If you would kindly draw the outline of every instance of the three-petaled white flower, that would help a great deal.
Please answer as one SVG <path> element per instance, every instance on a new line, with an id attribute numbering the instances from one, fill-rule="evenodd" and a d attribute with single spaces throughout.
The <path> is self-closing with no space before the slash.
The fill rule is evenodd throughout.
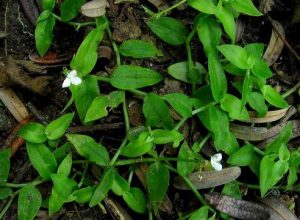
<path id="1" fill-rule="evenodd" d="M 74 85 L 78 85 L 82 82 L 81 78 L 77 76 L 77 72 L 76 70 L 72 70 L 72 71 L 68 73 L 65 80 L 63 81 L 62 88 L 65 88 L 71 86 L 72 84 Z"/>
<path id="2" fill-rule="evenodd" d="M 222 154 L 220 153 L 218 153 L 216 154 L 211 157 L 211 161 L 210 161 L 213 168 L 217 171 L 221 171 L 222 169 L 222 164 L 220 162 L 222 159 Z"/>

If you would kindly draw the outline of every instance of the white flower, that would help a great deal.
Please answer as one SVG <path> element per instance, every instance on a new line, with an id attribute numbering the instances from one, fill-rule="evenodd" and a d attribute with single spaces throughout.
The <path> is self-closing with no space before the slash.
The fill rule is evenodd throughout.
<path id="1" fill-rule="evenodd" d="M 76 70 L 72 70 L 72 71 L 68 73 L 65 80 L 63 81 L 62 88 L 65 88 L 71 86 L 72 84 L 74 85 L 78 85 L 82 82 L 81 78 L 77 76 L 77 72 Z"/>
<path id="2" fill-rule="evenodd" d="M 210 161 L 212 166 L 215 170 L 220 171 L 222 170 L 222 164 L 220 162 L 222 159 L 222 154 L 220 153 L 218 153 L 216 154 L 211 157 L 211 161 Z"/>

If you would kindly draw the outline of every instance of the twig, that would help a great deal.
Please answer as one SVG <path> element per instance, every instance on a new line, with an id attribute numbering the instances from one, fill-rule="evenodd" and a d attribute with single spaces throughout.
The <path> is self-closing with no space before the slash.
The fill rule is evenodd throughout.
<path id="1" fill-rule="evenodd" d="M 105 130 L 109 130 L 120 129 L 124 127 L 124 123 L 122 122 L 116 122 L 118 123 L 101 124 L 94 125 L 90 126 L 84 126 L 70 127 L 68 130 L 69 133 L 77 133 L 86 132 L 90 132 L 98 130 L 101 131 Z"/>

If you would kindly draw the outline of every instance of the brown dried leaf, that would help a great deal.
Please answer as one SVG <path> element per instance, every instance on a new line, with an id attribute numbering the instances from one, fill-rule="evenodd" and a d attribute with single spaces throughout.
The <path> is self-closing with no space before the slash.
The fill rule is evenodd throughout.
<path id="1" fill-rule="evenodd" d="M 114 220 L 132 220 L 132 218 L 122 206 L 110 197 L 108 196 L 104 198 L 104 203 L 109 212 Z"/>
<path id="2" fill-rule="evenodd" d="M 296 6 L 294 11 L 293 20 L 292 18 L 292 23 L 295 24 L 300 22 L 300 1 L 297 1 Z"/>
<path id="3" fill-rule="evenodd" d="M 273 9 L 270 8 L 275 4 L 273 0 L 260 0 L 259 10 L 263 13 L 266 14 Z"/>
<path id="4" fill-rule="evenodd" d="M 244 122 L 255 123 L 264 123 L 273 122 L 278 120 L 284 117 L 289 109 L 290 108 L 286 108 L 282 109 L 273 111 L 268 111 L 266 115 L 263 117 L 259 117 L 257 113 L 253 111 L 248 111 L 250 117 L 249 120 L 248 120 Z"/>
<path id="5" fill-rule="evenodd" d="M 236 179 L 240 176 L 241 172 L 241 171 L 240 167 L 229 167 L 231 168 L 226 168 L 220 171 L 210 171 L 196 172 L 189 175 L 189 178 L 191 182 L 192 182 L 196 189 L 203 189 L 215 187 L 221 185 L 223 185 L 232 181 Z M 183 190 L 190 190 L 190 188 L 188 187 L 180 176 L 178 176 L 174 178 L 174 182 L 173 184 L 175 188 Z"/>
<path id="6" fill-rule="evenodd" d="M 264 207 L 261 205 L 251 202 L 237 199 L 227 196 L 215 192 L 213 193 L 205 194 L 205 197 L 208 202 L 214 207 L 218 210 L 230 216 L 238 219 L 249 220 L 256 220 L 269 219 L 269 210 Z"/>
<path id="7" fill-rule="evenodd" d="M 279 199 L 272 197 L 268 197 L 270 198 L 266 198 L 259 200 L 259 201 L 265 205 L 270 209 L 270 219 L 275 220 L 295 220 L 299 219 L 283 204 Z"/>
<path id="8" fill-rule="evenodd" d="M 146 0 L 149 2 L 154 5 L 157 9 L 162 10 L 169 8 L 169 4 L 164 0 Z"/>
<path id="9" fill-rule="evenodd" d="M 236 138 L 249 141 L 260 141 L 272 138 L 279 134 L 284 126 L 288 123 L 291 122 L 293 125 L 293 134 L 292 138 L 298 137 L 300 134 L 300 121 L 296 120 L 291 120 L 293 121 L 288 121 L 281 123 L 278 124 L 270 128 L 262 127 L 255 127 L 240 125 L 233 123 L 230 124 L 230 131 L 234 134 Z"/>
<path id="10" fill-rule="evenodd" d="M 20 100 L 12 89 L 4 87 L 0 88 L 0 99 L 15 118 L 18 122 L 22 122 L 21 121 L 29 116 L 29 114 L 25 106 L 21 100 Z"/>
<path id="11" fill-rule="evenodd" d="M 89 2 L 88 2 L 81 6 L 81 13 L 86 16 L 89 17 L 97 17 L 105 15 L 106 11 L 106 8 L 110 7 L 107 1 L 108 0 L 93 0 Z"/>
<path id="12" fill-rule="evenodd" d="M 278 22 L 274 20 L 271 20 L 271 22 L 274 28 L 272 29 L 272 34 L 269 43 L 265 52 L 263 58 L 269 66 L 273 65 L 279 57 L 284 47 L 284 43 L 278 35 L 277 33 L 278 32 L 284 39 L 285 35 L 285 32 L 283 26 Z M 277 31 L 277 32 L 274 29 L 275 27 Z"/>

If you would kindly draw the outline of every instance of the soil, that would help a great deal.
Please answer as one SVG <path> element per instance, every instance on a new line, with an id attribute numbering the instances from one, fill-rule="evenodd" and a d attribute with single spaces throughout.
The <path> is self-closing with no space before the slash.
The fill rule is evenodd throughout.
<path id="1" fill-rule="evenodd" d="M 14 64 L 21 72 L 22 77 L 28 77 L 31 82 L 24 85 L 21 79 L 5 84 L 1 83 L 4 76 L 0 76 L 0 86 L 10 86 L 38 122 L 46 123 L 58 117 L 70 97 L 69 91 L 60 88 L 64 78 L 62 72 L 64 67 L 68 68 L 68 61 L 54 65 L 33 64 L 29 58 L 36 55 L 34 35 L 34 25 L 27 20 L 17 0 L 0 0 L 0 31 L 4 31 L 8 34 L 6 39 L 0 39 L 0 74 L 1 68 L 6 70 L 8 56 L 15 60 L 24 61 L 38 69 L 34 71 L 23 64 Z M 125 57 L 123 61 L 127 64 L 135 64 L 152 68 L 164 74 L 165 81 L 151 89 L 157 93 L 162 94 L 170 92 L 180 92 L 191 93 L 190 89 L 184 84 L 169 78 L 166 73 L 167 67 L 172 63 L 186 60 L 186 52 L 184 46 L 174 47 L 167 45 L 153 35 L 145 23 L 147 16 L 141 5 L 145 5 L 152 10 L 157 11 L 156 7 L 150 3 L 155 1 L 140 0 L 140 3 L 131 2 L 114 4 L 110 1 L 111 8 L 108 12 L 114 39 L 118 44 L 129 39 L 146 39 L 154 43 L 165 55 L 159 58 L 137 61 Z M 300 6 L 296 7 L 296 0 L 276 0 L 269 15 L 283 25 L 287 41 L 293 49 L 300 54 L 300 19 L 295 19 L 300 13 Z M 284 92 L 293 87 L 300 79 L 299 61 L 291 52 L 289 48 L 285 46 L 279 58 L 272 66 L 274 74 L 269 83 Z M 50 51 L 69 58 L 74 52 L 87 32 L 88 28 L 77 31 L 66 25 L 58 23 L 54 31 L 54 42 Z M 271 36 L 272 26 L 267 16 L 252 18 L 241 15 L 240 19 L 244 27 L 241 37 L 238 43 L 242 45 L 254 42 L 260 42 L 268 44 Z M 178 219 L 178 213 L 185 214 L 193 210 L 199 205 L 193 193 L 184 191 L 178 191 L 171 186 L 168 194 L 173 206 L 173 213 L 160 213 L 157 219 Z M 111 215 L 98 207 L 89 209 L 87 205 L 67 204 L 59 213 L 55 215 L 53 219 L 112 219 Z M 23 145 L 12 158 L 11 165 L 10 179 L 15 183 L 31 181 L 37 176 L 36 172 L 29 164 L 29 160 Z M 5 146 L 9 136 L 18 123 L 5 106 L 0 101 L 0 146 Z M 85 132 L 100 140 L 114 152 L 114 146 L 118 146 L 124 135 L 121 128 L 112 130 Z M 111 46 L 108 36 L 105 36 L 100 47 L 107 47 L 107 54 L 101 55 L 94 72 L 110 74 L 115 66 L 115 57 L 111 53 Z M 130 121 L 133 126 L 143 125 L 144 121 L 141 109 L 142 102 L 136 97 L 131 97 L 128 101 Z M 191 26 L 196 13 L 193 9 L 180 11 L 176 10 L 169 15 L 183 21 L 187 26 Z M 195 39 L 192 43 L 193 58 L 204 65 L 207 65 L 204 53 L 197 49 L 202 46 Z M 295 210 L 299 218 L 300 210 L 299 193 L 289 194 L 273 190 L 273 194 L 278 193 L 289 202 L 296 200 Z M 99 123 L 116 123 L 123 122 L 122 111 L 117 109 Z M 38 92 L 32 83 L 35 79 L 38 83 L 41 77 L 46 77 L 48 81 L 43 87 L 47 90 Z M 16 200 L 3 219 L 17 219 L 17 205 Z M 201 131 L 197 133 L 190 129 L 196 123 L 191 121 L 187 126 L 186 135 L 190 138 L 201 135 Z M 299 95 L 295 94 L 288 97 L 287 102 L 299 109 Z M 297 148 L 300 144 L 300 139 L 294 139 L 288 147 Z M 47 214 L 40 210 L 38 219 L 47 219 Z M 46 185 L 39 189 L 47 195 L 50 187 Z M 105 85 L 100 90 L 104 93 L 108 93 L 112 89 Z M 250 191 L 248 194 L 250 201 L 258 191 Z M 75 127 L 81 125 L 77 117 L 72 126 Z M 241 176 L 244 181 L 255 176 L 248 175 Z M 127 210 L 136 219 L 142 219 L 142 217 Z M 165 148 L 166 152 L 172 155 L 172 150 Z M 5 203 L 1 200 L 0 205 L 1 211 Z M 292 118 L 299 118 L 299 111 Z M 36 1 L 28 0 L 28 5 Z M 134 184 L 140 184 L 136 179 Z M 126 207 L 119 199 L 118 202 Z M 72 106 L 69 111 L 75 110 Z"/>

